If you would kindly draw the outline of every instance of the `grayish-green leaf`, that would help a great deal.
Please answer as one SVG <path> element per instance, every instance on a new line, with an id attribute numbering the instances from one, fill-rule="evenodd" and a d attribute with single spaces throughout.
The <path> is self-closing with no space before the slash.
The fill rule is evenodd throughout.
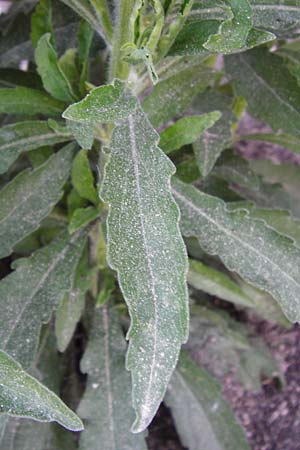
<path id="1" fill-rule="evenodd" d="M 242 54 L 227 56 L 225 61 L 227 72 L 233 77 L 233 85 L 237 95 L 246 97 L 249 112 L 254 116 L 264 121 L 271 126 L 273 130 L 281 130 L 288 133 L 299 135 L 300 131 L 299 127 L 300 115 L 300 92 L 297 79 L 292 76 L 282 59 L 278 56 L 270 53 L 267 49 L 259 48 Z"/>
<path id="2" fill-rule="evenodd" d="M 171 409 L 172 414 L 183 445 L 190 450 L 250 450 L 243 431 L 237 422 L 232 411 L 221 395 L 221 390 L 219 384 L 213 379 L 209 373 L 199 367 L 190 359 L 186 353 L 182 352 L 177 368 L 171 380 L 166 398 L 166 403 Z"/>
<path id="3" fill-rule="evenodd" d="M 180 148 L 184 145 L 190 144 L 194 142 L 206 129 L 211 127 L 220 119 L 221 115 L 218 111 L 207 113 L 207 114 L 191 116 L 184 117 L 180 119 L 174 124 L 164 130 L 160 135 L 160 141 L 159 146 L 167 153 L 169 153 Z"/>
<path id="4" fill-rule="evenodd" d="M 43 92 L 41 91 L 25 87 L 18 87 L 14 88 L 0 88 L 0 113 L 11 114 L 19 114 L 30 115 L 42 114 L 46 116 L 56 116 L 61 114 L 64 108 L 64 104 L 58 100 L 52 98 Z"/>
<path id="5" fill-rule="evenodd" d="M 42 146 L 51 145 L 71 140 L 71 136 L 67 129 L 56 132 L 51 129 L 46 121 L 25 121 L 5 126 L 0 129 L 0 173 L 4 173 L 22 152 L 33 150 Z"/>
<path id="6" fill-rule="evenodd" d="M 236 120 L 231 110 L 231 107 L 233 99 L 229 96 L 218 94 L 212 91 L 208 91 L 196 97 L 193 103 L 193 111 L 200 113 L 208 113 L 217 109 L 221 111 L 222 115 L 218 122 L 203 133 L 193 145 L 193 149 L 198 167 L 202 176 L 205 177 L 210 173 L 222 151 L 223 151 L 230 142 L 231 138 L 231 126 Z"/>
<path id="7" fill-rule="evenodd" d="M 184 235 L 197 237 L 202 248 L 208 253 L 218 255 L 229 269 L 238 273 L 247 281 L 270 293 L 279 303 L 289 320 L 295 322 L 300 320 L 299 290 L 300 286 L 300 251 L 289 238 L 279 234 L 260 220 L 251 218 L 245 210 L 228 211 L 224 202 L 217 198 L 203 193 L 192 186 L 187 185 L 175 179 L 173 183 L 173 193 L 181 211 L 181 228 Z"/>
<path id="8" fill-rule="evenodd" d="M 284 133 L 279 132 L 275 133 L 254 133 L 241 136 L 238 137 L 239 140 L 251 140 L 258 141 L 267 142 L 278 145 L 287 149 L 295 153 L 300 153 L 300 138 L 296 136 L 291 135 Z"/>
<path id="9" fill-rule="evenodd" d="M 187 278 L 188 283 L 193 287 L 204 291 L 209 294 L 234 303 L 238 305 L 249 307 L 253 307 L 254 305 L 252 301 L 232 279 L 224 273 L 206 265 L 199 261 L 189 259 L 189 270 Z"/>
<path id="10" fill-rule="evenodd" d="M 91 149 L 94 141 L 94 125 L 93 123 L 83 122 L 76 122 L 69 120 L 67 120 L 67 127 L 74 137 L 80 146 L 80 147 L 84 149 L 89 150 Z"/>
<path id="11" fill-rule="evenodd" d="M 156 84 L 150 94 L 143 100 L 143 108 L 147 114 L 153 126 L 156 127 L 163 124 L 169 120 L 185 111 L 196 95 L 206 89 L 214 78 L 214 72 L 201 64 L 197 64 L 190 67 Z"/>
<path id="12" fill-rule="evenodd" d="M 0 412 L 15 416 L 31 418 L 43 422 L 57 422 L 68 429 L 75 431 L 79 431 L 83 429 L 82 421 L 52 392 L 35 379 L 26 373 L 18 363 L 5 353 L 0 350 Z"/>
<path id="13" fill-rule="evenodd" d="M 178 226 L 178 210 L 170 193 L 170 177 L 174 172 L 174 165 L 157 146 L 158 136 L 151 126 L 142 110 L 138 111 L 121 124 L 116 126 L 113 133 L 110 148 L 111 154 L 107 164 L 101 193 L 103 200 L 110 204 L 108 220 L 108 258 L 110 266 L 117 270 L 122 291 L 129 308 L 132 323 L 128 335 L 130 341 L 126 367 L 132 372 L 133 388 L 133 404 L 137 414 L 137 418 L 133 426 L 133 432 L 143 431 L 152 419 L 162 399 L 168 382 L 176 363 L 181 343 L 186 340 L 188 319 L 186 282 L 185 277 L 187 262 L 185 249 Z"/>
<path id="14" fill-rule="evenodd" d="M 0 293 L 1 315 L 3 321 L 0 331 L 1 348 L 20 362 L 25 368 L 29 367 L 35 356 L 41 325 L 49 321 L 52 313 L 66 293 L 71 289 L 76 269 L 85 242 L 86 234 L 83 230 L 69 237 L 66 232 L 47 246 L 35 252 L 30 258 L 18 260 L 14 271 L 2 280 L 0 284 Z"/>
<path id="15" fill-rule="evenodd" d="M 37 65 L 37 69 L 42 79 L 45 90 L 55 98 L 64 102 L 72 102 L 76 98 L 74 94 L 70 83 L 62 69 L 57 58 L 57 56 L 53 46 L 50 41 L 51 37 L 51 33 L 47 33 L 39 39 L 35 53 L 35 60 Z"/>
<path id="16" fill-rule="evenodd" d="M 230 150 L 223 153 L 214 169 L 212 173 L 217 176 L 227 181 L 230 185 L 235 184 L 251 189 L 255 190 L 259 189 L 260 185 L 260 181 L 256 174 L 252 171 L 248 161 L 236 154 Z"/>
<path id="17" fill-rule="evenodd" d="M 94 185 L 94 178 L 90 167 L 88 158 L 86 150 L 81 150 L 74 159 L 72 167 L 71 176 L 72 183 L 75 189 L 82 198 L 86 199 L 95 204 L 99 203 L 99 198 L 96 189 Z"/>
<path id="18" fill-rule="evenodd" d="M 46 217 L 62 195 L 62 189 L 69 175 L 74 148 L 74 144 L 70 144 L 48 159 L 45 163 L 34 170 L 25 170 L 18 175 L 0 191 L 0 245 L 1 243 L 0 254 L 1 258 L 10 254 L 15 244 L 32 232 L 38 227 L 42 219 Z"/>
<path id="19" fill-rule="evenodd" d="M 255 26 L 274 32 L 277 36 L 286 35 L 292 36 L 290 35 L 299 28 L 300 14 L 300 4 L 299 0 L 250 0 L 253 12 L 253 17 Z"/>
<path id="20" fill-rule="evenodd" d="M 95 310 L 89 343 L 81 363 L 81 371 L 88 374 L 88 381 L 85 393 L 79 406 L 78 413 L 85 423 L 86 430 L 81 434 L 79 448 L 81 450 L 99 449 L 112 450 L 146 450 L 147 448 L 143 435 L 137 435 L 130 433 L 130 425 L 134 416 L 133 411 L 130 407 L 131 387 L 129 374 L 125 368 L 125 360 L 126 344 L 116 312 L 106 306 Z"/>
<path id="21" fill-rule="evenodd" d="M 126 118 L 129 114 L 135 110 L 136 106 L 136 99 L 130 93 L 126 92 L 124 83 L 116 79 L 113 84 L 101 86 L 93 89 L 84 99 L 79 102 L 69 106 L 63 113 L 63 117 L 70 120 L 83 123 L 110 122 Z"/>

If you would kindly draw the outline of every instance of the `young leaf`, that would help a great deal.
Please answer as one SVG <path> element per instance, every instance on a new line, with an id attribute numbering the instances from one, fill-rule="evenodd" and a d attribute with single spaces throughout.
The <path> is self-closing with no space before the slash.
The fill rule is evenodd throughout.
<path id="1" fill-rule="evenodd" d="M 112 122 L 125 118 L 136 109 L 136 99 L 130 94 L 126 92 L 124 83 L 116 79 L 113 84 L 101 86 L 93 89 L 84 99 L 79 102 L 69 106 L 63 113 L 63 117 L 72 121 L 83 123 Z"/>
<path id="2" fill-rule="evenodd" d="M 38 421 L 45 422 L 56 422 L 68 429 L 74 431 L 79 431 L 83 429 L 82 421 L 52 392 L 38 381 L 26 373 L 18 363 L 4 352 L 0 351 L 0 412 L 15 416 L 31 418 Z"/>
<path id="3" fill-rule="evenodd" d="M 99 201 L 98 195 L 95 188 L 93 175 L 91 171 L 87 154 L 86 150 L 81 150 L 76 156 L 73 161 L 71 176 L 72 183 L 75 189 L 81 197 L 88 200 L 92 203 L 98 205 Z"/>
<path id="4" fill-rule="evenodd" d="M 0 174 L 4 173 L 18 157 L 22 153 L 26 151 L 30 151 L 43 146 L 52 145 L 71 140 L 71 136 L 67 129 L 55 132 L 51 129 L 46 121 L 24 121 L 5 126 L 0 129 Z"/>
<path id="5" fill-rule="evenodd" d="M 201 64 L 197 64 L 187 68 L 156 84 L 150 94 L 144 100 L 142 105 L 144 110 L 147 114 L 153 126 L 157 127 L 165 123 L 172 118 L 185 111 L 196 95 L 206 89 L 214 78 L 214 72 Z"/>
<path id="6" fill-rule="evenodd" d="M 164 130 L 160 135 L 160 140 L 159 145 L 167 154 L 182 147 L 183 145 L 187 145 L 193 143 L 206 129 L 211 127 L 220 119 L 221 115 L 218 111 L 207 113 L 207 114 L 183 117 L 184 118 L 180 119 L 174 124 Z"/>
<path id="7" fill-rule="evenodd" d="M 125 368 L 125 358 L 126 346 L 121 327 L 115 312 L 104 305 L 103 307 L 95 310 L 93 316 L 93 321 L 89 343 L 81 363 L 81 371 L 88 374 L 88 380 L 86 390 L 77 412 L 84 422 L 86 427 L 85 431 L 80 435 L 79 450 L 89 450 L 97 447 L 100 442 L 102 448 L 108 450 L 147 450 L 143 435 L 135 435 L 130 432 L 130 424 L 134 416 L 133 411 L 130 407 L 130 398 L 131 394 L 130 377 Z"/>
<path id="8" fill-rule="evenodd" d="M 227 73 L 232 76 L 234 89 L 237 95 L 244 96 L 247 102 L 249 112 L 254 116 L 264 121 L 271 126 L 273 130 L 282 130 L 287 133 L 299 135 L 300 105 L 300 92 L 297 79 L 292 76 L 282 59 L 278 56 L 270 53 L 267 49 L 259 48 L 242 54 L 227 56 L 225 60 Z"/>
<path id="9" fill-rule="evenodd" d="M 64 108 L 64 104 L 61 102 L 49 96 L 41 91 L 25 87 L 18 87 L 14 88 L 0 88 L 0 113 L 11 114 L 18 114 L 31 115 L 41 114 L 47 116 L 56 116 L 61 114 Z"/>
<path id="10" fill-rule="evenodd" d="M 52 33 L 52 9 L 51 0 L 40 0 L 31 16 L 31 31 L 30 35 L 33 48 L 36 48 L 39 40 L 45 33 Z"/>
<path id="11" fill-rule="evenodd" d="M 157 146 L 158 136 L 151 126 L 142 110 L 138 109 L 136 113 L 129 116 L 127 120 L 115 127 L 110 144 L 111 155 L 106 167 L 101 193 L 102 199 L 110 204 L 108 220 L 108 258 L 110 266 L 117 270 L 122 291 L 129 308 L 132 322 L 128 336 L 130 340 L 127 362 L 128 369 L 132 371 L 133 389 L 133 403 L 137 416 L 133 429 L 134 433 L 144 430 L 152 419 L 162 399 L 168 382 L 176 363 L 181 344 L 186 340 L 188 318 L 185 276 L 187 262 L 185 250 L 178 226 L 178 210 L 171 196 L 169 180 L 174 171 L 174 166 Z"/>
<path id="12" fill-rule="evenodd" d="M 0 238 L 0 257 L 2 258 L 10 254 L 15 244 L 32 232 L 38 227 L 42 219 L 45 218 L 53 207 L 58 201 L 62 195 L 62 189 L 69 175 L 74 148 L 74 144 L 69 144 L 60 151 L 47 160 L 45 163 L 34 170 L 25 170 L 18 175 L 0 191 L 0 221 L 1 225 Z"/>
<path id="13" fill-rule="evenodd" d="M 222 114 L 221 118 L 213 126 L 206 130 L 204 132 L 193 145 L 194 152 L 198 167 L 202 176 L 205 177 L 211 172 L 218 158 L 222 152 L 230 142 L 231 138 L 231 127 L 236 120 L 231 110 L 233 100 L 230 96 L 218 94 L 212 91 L 208 91 L 201 94 L 199 94 L 195 99 L 192 106 L 195 113 L 208 113 L 218 109 Z"/>
<path id="14" fill-rule="evenodd" d="M 72 234 L 76 231 L 89 223 L 99 217 L 99 210 L 93 207 L 88 207 L 86 208 L 79 208 L 75 210 L 73 214 L 69 223 L 68 229 L 70 234 Z"/>
<path id="15" fill-rule="evenodd" d="M 171 380 L 165 401 L 170 408 L 183 445 L 190 450 L 250 450 L 243 431 L 235 419 L 232 411 L 221 395 L 221 390 L 219 384 L 207 372 L 196 365 L 188 356 L 185 352 L 182 352 L 180 358 L 177 368 Z"/>
<path id="16" fill-rule="evenodd" d="M 56 311 L 55 318 L 55 333 L 57 341 L 57 347 L 60 352 L 64 352 L 68 346 L 74 333 L 76 326 L 79 321 L 85 306 L 85 296 L 90 286 L 90 280 L 87 274 L 88 269 L 87 266 L 87 258 L 85 253 L 77 268 L 72 288 L 64 297 Z"/>
<path id="17" fill-rule="evenodd" d="M 60 65 L 58 61 L 56 53 L 50 41 L 51 37 L 51 33 L 47 33 L 42 36 L 38 42 L 35 52 L 35 60 L 37 65 L 37 69 L 42 79 L 45 90 L 53 97 L 64 102 L 71 102 L 75 100 L 75 94 L 73 93 L 71 85 Z"/>
<path id="18" fill-rule="evenodd" d="M 250 297 L 248 297 L 236 283 L 224 273 L 206 265 L 199 261 L 189 259 L 189 270 L 187 278 L 188 283 L 193 287 L 204 291 L 211 295 L 234 303 L 235 304 L 252 308 L 254 305 Z"/>
<path id="19" fill-rule="evenodd" d="M 300 251 L 289 238 L 279 234 L 267 226 L 263 221 L 251 218 L 245 210 L 228 211 L 224 202 L 217 198 L 203 193 L 192 186 L 187 185 L 175 179 L 173 183 L 173 193 L 181 211 L 181 228 L 184 235 L 197 237 L 201 246 L 207 253 L 219 256 L 223 262 L 229 269 L 238 273 L 247 281 L 270 293 L 279 303 L 289 320 L 296 322 L 300 320 L 300 307 L 299 303 L 300 287 Z"/>
<path id="20" fill-rule="evenodd" d="M 49 321 L 52 313 L 66 293 L 71 289 L 77 265 L 81 256 L 86 237 L 86 233 L 82 231 L 70 236 L 65 232 L 49 245 L 35 252 L 30 258 L 18 260 L 14 271 L 2 280 L 0 284 L 0 297 L 2 325 L 0 331 L 0 341 L 1 349 L 8 353 L 21 363 L 26 369 L 35 358 L 41 325 Z"/>

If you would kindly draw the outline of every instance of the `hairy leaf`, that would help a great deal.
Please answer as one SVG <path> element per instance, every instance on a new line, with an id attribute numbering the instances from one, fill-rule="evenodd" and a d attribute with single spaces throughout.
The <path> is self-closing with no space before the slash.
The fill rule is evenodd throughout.
<path id="1" fill-rule="evenodd" d="M 171 380 L 166 397 L 166 403 L 170 408 L 183 445 L 191 450 L 235 450 L 250 450 L 243 431 L 235 419 L 232 411 L 221 395 L 221 390 L 219 385 L 205 370 L 200 368 L 190 359 L 186 353 L 182 352 L 177 368 Z"/>
<path id="2" fill-rule="evenodd" d="M 66 111 L 63 112 L 63 117 L 70 120 L 83 123 L 110 122 L 126 118 L 130 112 L 134 111 L 136 107 L 136 99 L 124 90 L 124 83 L 116 79 L 113 84 L 101 86 L 93 89 L 83 100 L 68 107 Z"/>
<path id="3" fill-rule="evenodd" d="M 237 95 L 244 96 L 247 101 L 249 112 L 254 116 L 264 121 L 271 126 L 273 130 L 282 130 L 287 133 L 298 135 L 300 132 L 299 128 L 300 112 L 300 92 L 297 79 L 292 76 L 283 61 L 279 56 L 270 53 L 267 49 L 261 48 L 243 54 L 227 56 L 226 61 L 226 70 L 232 76 L 234 88 Z"/>
<path id="4" fill-rule="evenodd" d="M 240 274 L 245 280 L 270 293 L 279 303 L 289 320 L 295 322 L 300 320 L 299 292 L 300 284 L 299 264 L 300 260 L 300 251 L 289 238 L 279 234 L 269 227 L 262 221 L 251 218 L 245 210 L 228 211 L 224 202 L 217 198 L 203 193 L 192 186 L 187 185 L 175 179 L 173 183 L 173 193 L 181 211 L 181 227 L 184 235 L 197 237 L 202 248 L 208 253 L 218 255 L 228 268 Z"/>
<path id="5" fill-rule="evenodd" d="M 35 53 L 35 58 L 38 72 L 42 79 L 45 90 L 55 98 L 64 102 L 72 102 L 76 98 L 74 94 L 70 83 L 60 65 L 55 51 L 50 41 L 51 37 L 51 33 L 47 33 L 39 39 Z"/>
<path id="6" fill-rule="evenodd" d="M 108 450 L 147 450 L 143 435 L 135 435 L 130 432 L 130 425 L 134 415 L 130 405 L 131 390 L 130 381 L 130 376 L 125 368 L 125 360 L 126 344 L 118 318 L 115 312 L 104 305 L 103 307 L 95 310 L 89 343 L 81 363 L 81 371 L 88 374 L 88 381 L 85 393 L 78 409 L 78 413 L 86 425 L 86 430 L 81 434 L 79 448 L 81 450 L 87 450 L 101 448 Z"/>
<path id="7" fill-rule="evenodd" d="M 26 121 L 4 126 L 0 130 L 0 173 L 4 173 L 17 158 L 22 153 L 26 151 L 30 151 L 43 146 L 55 144 L 71 140 L 71 136 L 67 129 L 55 132 L 51 129 L 46 121 Z"/>
<path id="8" fill-rule="evenodd" d="M 221 114 L 217 111 L 205 114 L 185 117 L 181 118 L 174 124 L 164 130 L 160 135 L 160 141 L 159 146 L 167 153 L 169 153 L 180 148 L 184 145 L 190 144 L 194 142 L 206 129 L 212 127 L 220 118 Z"/>
<path id="9" fill-rule="evenodd" d="M 60 115 L 64 107 L 64 103 L 52 98 L 43 92 L 41 91 L 25 87 L 17 87 L 15 88 L 0 88 L 0 113 L 11 114 L 18 114 L 31 115 L 41 114 L 47 116 L 55 116 Z"/>
<path id="10" fill-rule="evenodd" d="M 49 321 L 52 313 L 66 293 L 71 289 L 76 270 L 87 234 L 83 231 L 70 236 L 65 232 L 49 245 L 35 252 L 30 258 L 18 260 L 14 271 L 2 280 L 0 284 L 0 299 L 3 324 L 0 331 L 1 341 L 1 348 L 20 362 L 25 368 L 29 367 L 35 356 L 41 325 Z"/>
<path id="11" fill-rule="evenodd" d="M 57 422 L 70 430 L 79 431 L 83 429 L 82 421 L 52 392 L 35 379 L 26 373 L 19 364 L 4 352 L 0 351 L 0 383 L 1 387 L 0 392 L 0 412 L 15 416 L 32 418 L 42 422 Z"/>
<path id="12" fill-rule="evenodd" d="M 18 175 L 0 191 L 0 221 L 1 225 L 0 238 L 1 247 L 0 254 L 1 258 L 10 254 L 15 244 L 32 232 L 38 227 L 42 219 L 46 217 L 50 211 L 62 195 L 62 189 L 69 175 L 74 148 L 74 144 L 70 144 L 48 159 L 45 163 L 34 170 L 25 170 Z"/>
<path id="13" fill-rule="evenodd" d="M 83 122 L 76 122 L 69 120 L 67 120 L 67 127 L 72 134 L 80 146 L 80 147 L 84 149 L 89 150 L 92 148 L 94 140 L 94 125 L 93 123 Z"/>
<path id="14" fill-rule="evenodd" d="M 171 196 L 169 180 L 174 171 L 174 166 L 157 146 L 158 136 L 151 126 L 142 110 L 138 109 L 136 113 L 129 116 L 127 120 L 115 127 L 110 145 L 111 156 L 106 167 L 101 196 L 110 206 L 108 221 L 108 257 L 110 266 L 117 270 L 122 291 L 129 308 L 132 322 L 128 336 L 130 340 L 127 362 L 128 369 L 132 371 L 133 389 L 133 404 L 137 414 L 137 418 L 133 426 L 134 433 L 144 430 L 152 419 L 162 399 L 168 382 L 176 363 L 181 343 L 186 340 L 188 319 L 185 275 L 187 262 L 185 250 L 178 227 L 178 210 Z"/>

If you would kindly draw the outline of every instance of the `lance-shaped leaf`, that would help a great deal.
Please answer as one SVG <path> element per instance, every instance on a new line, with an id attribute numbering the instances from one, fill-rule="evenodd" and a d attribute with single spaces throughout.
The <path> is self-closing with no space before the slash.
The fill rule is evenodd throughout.
<path id="1" fill-rule="evenodd" d="M 71 105 L 63 112 L 63 117 L 72 121 L 82 123 L 111 122 L 125 118 L 136 109 L 136 98 L 129 93 L 125 91 L 125 87 L 124 83 L 116 79 L 113 84 L 101 86 L 93 89 L 84 99 L 77 103 Z"/>
<path id="2" fill-rule="evenodd" d="M 197 237 L 202 248 L 209 254 L 218 255 L 227 267 L 241 275 L 245 280 L 270 293 L 279 303 L 289 320 L 296 322 L 300 320 L 300 251 L 289 238 L 278 233 L 266 225 L 263 221 L 251 218 L 246 210 L 228 211 L 224 202 L 217 198 L 203 193 L 192 186 L 187 185 L 175 179 L 173 183 L 173 193 L 181 211 L 181 228 L 184 235 Z"/>
<path id="3" fill-rule="evenodd" d="M 192 106 L 195 113 L 208 113 L 215 110 L 219 110 L 222 114 L 221 118 L 211 127 L 204 131 L 204 132 L 196 141 L 193 145 L 194 152 L 198 167 L 201 173 L 202 177 L 206 177 L 210 173 L 218 158 L 226 146 L 230 143 L 231 137 L 231 126 L 236 120 L 231 110 L 233 100 L 230 96 L 218 94 L 212 91 L 209 91 L 199 94 L 195 99 Z"/>
<path id="4" fill-rule="evenodd" d="M 31 31 L 30 36 L 33 48 L 36 48 L 39 40 L 45 33 L 52 33 L 52 5 L 50 0 L 40 0 L 31 16 Z"/>
<path id="5" fill-rule="evenodd" d="M 4 173 L 22 152 L 33 150 L 40 147 L 68 141 L 73 138 L 67 129 L 55 132 L 49 126 L 47 122 L 43 121 L 25 121 L 5 126 L 0 129 L 0 174 Z"/>
<path id="6" fill-rule="evenodd" d="M 28 374 L 22 369 L 21 365 L 4 352 L 0 351 L 0 413 L 7 413 L 8 415 L 31 418 L 43 422 L 57 422 L 68 429 L 75 431 L 79 431 L 83 429 L 82 421 L 52 392 L 38 381 Z"/>
<path id="7" fill-rule="evenodd" d="M 231 409 L 222 397 L 219 384 L 203 369 L 197 366 L 189 357 L 186 353 L 182 352 L 177 368 L 171 380 L 165 401 L 170 408 L 183 445 L 190 450 L 250 450 L 243 431 L 237 422 Z"/>
<path id="8" fill-rule="evenodd" d="M 76 156 L 73 161 L 71 175 L 72 184 L 77 192 L 82 198 L 86 199 L 95 204 L 99 202 L 98 194 L 94 185 L 94 180 L 93 175 L 91 171 L 87 154 L 86 150 L 81 150 Z"/>
<path id="9" fill-rule="evenodd" d="M 250 140 L 266 142 L 278 145 L 292 151 L 296 153 L 300 153 L 300 137 L 291 135 L 284 133 L 278 132 L 276 133 L 254 133 L 246 135 L 240 136 L 237 138 L 240 140 Z"/>
<path id="10" fill-rule="evenodd" d="M 254 303 L 252 301 L 234 281 L 226 274 L 206 265 L 199 261 L 189 259 L 189 270 L 187 278 L 188 283 L 193 287 L 204 291 L 209 294 L 234 303 L 238 305 L 249 307 L 254 307 Z"/>
<path id="11" fill-rule="evenodd" d="M 46 217 L 62 195 L 62 189 L 68 177 L 71 166 L 71 162 L 74 150 L 74 145 L 70 144 L 47 160 L 45 163 L 34 170 L 26 170 L 22 172 L 17 176 L 0 191 L 0 256 L 1 258 L 10 254 L 15 244 L 32 232 L 38 227 L 42 219 Z"/>
<path id="12" fill-rule="evenodd" d="M 0 298 L 2 325 L 0 331 L 0 347 L 20 362 L 25 368 L 29 367 L 35 356 L 41 325 L 49 321 L 51 314 L 65 294 L 71 289 L 77 265 L 82 252 L 86 233 L 83 231 L 73 234 L 70 238 L 66 232 L 49 245 L 37 251 L 28 259 L 17 260 L 15 271 L 3 279 L 0 284 Z"/>
<path id="13" fill-rule="evenodd" d="M 233 77 L 233 85 L 237 95 L 245 97 L 248 105 L 249 112 L 254 116 L 264 121 L 271 126 L 273 130 L 282 130 L 287 133 L 298 135 L 300 134 L 299 126 L 300 114 L 300 92 L 296 77 L 292 76 L 289 70 L 280 57 L 270 53 L 266 48 L 260 48 L 241 54 L 228 56 L 225 61 L 227 73 Z"/>
<path id="14" fill-rule="evenodd" d="M 174 124 L 164 130 L 160 135 L 160 141 L 159 146 L 167 153 L 169 153 L 180 148 L 184 145 L 187 145 L 192 143 L 208 128 L 212 127 L 220 118 L 221 114 L 217 111 L 205 114 L 185 117 L 181 118 Z"/>
<path id="15" fill-rule="evenodd" d="M 112 137 L 110 149 L 110 158 L 107 164 L 101 193 L 102 199 L 110 204 L 108 220 L 108 258 L 110 266 L 118 271 L 119 282 L 128 307 L 132 322 L 128 336 L 130 341 L 127 359 L 127 368 L 132 371 L 133 391 L 133 404 L 137 414 L 137 418 L 133 426 L 133 432 L 143 431 L 152 419 L 162 399 L 168 382 L 176 363 L 181 344 L 187 338 L 188 308 L 185 276 L 187 265 L 186 253 L 178 226 L 179 212 L 170 192 L 170 178 L 174 171 L 174 165 L 157 146 L 159 137 L 152 127 L 143 111 L 139 110 L 121 124 L 115 127 Z"/>
<path id="16" fill-rule="evenodd" d="M 14 88 L 0 88 L 0 113 L 11 114 L 18 114 L 31 115 L 42 114 L 46 116 L 55 116 L 60 115 L 64 108 L 64 104 L 61 102 L 49 96 L 45 93 L 41 91 L 25 87 L 18 87 Z"/>
<path id="17" fill-rule="evenodd" d="M 37 65 L 37 69 L 42 79 L 45 90 L 50 93 L 53 97 L 65 102 L 73 102 L 76 98 L 71 86 L 71 85 L 58 60 L 55 50 L 50 41 L 51 37 L 51 33 L 47 33 L 39 39 L 35 54 L 35 60 Z"/>
<path id="18" fill-rule="evenodd" d="M 143 435 L 135 435 L 130 432 L 130 426 L 135 413 L 130 407 L 131 389 L 130 376 L 125 367 L 125 359 L 126 345 L 122 330 L 119 322 L 116 313 L 105 305 L 95 310 L 89 343 L 81 363 L 81 371 L 88 374 L 87 387 L 77 412 L 85 424 L 85 431 L 81 434 L 79 446 L 80 450 L 86 450 L 102 448 L 108 450 L 146 450 L 147 448 Z"/>

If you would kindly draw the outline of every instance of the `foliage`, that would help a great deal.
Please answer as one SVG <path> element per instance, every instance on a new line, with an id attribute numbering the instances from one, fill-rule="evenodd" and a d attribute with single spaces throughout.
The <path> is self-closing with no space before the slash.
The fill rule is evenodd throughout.
<path id="1" fill-rule="evenodd" d="M 300 320 L 300 248 L 299 167 L 285 164 L 274 166 L 265 161 L 249 161 L 235 150 L 238 140 L 255 140 L 276 143 L 297 154 L 300 150 L 300 87 L 299 0 L 170 0 L 100 0 L 15 0 L 8 11 L 0 17 L 0 222 L 1 262 L 0 303 L 2 322 L 0 334 L 0 449 L 95 450 L 147 449 L 146 431 L 163 400 L 170 408 L 182 444 L 191 450 L 241 450 L 249 448 L 243 431 L 223 397 L 216 379 L 232 370 L 246 389 L 259 390 L 262 377 L 277 377 L 285 383 L 267 347 L 239 319 L 241 313 L 260 317 L 286 327 Z M 242 134 L 238 122 L 245 111 L 270 127 L 261 133 Z M 214 297 L 225 301 L 224 311 L 217 307 Z M 54 425 L 37 423 L 55 421 L 69 430 Z M 82 431 L 80 437 L 69 431 Z"/>

